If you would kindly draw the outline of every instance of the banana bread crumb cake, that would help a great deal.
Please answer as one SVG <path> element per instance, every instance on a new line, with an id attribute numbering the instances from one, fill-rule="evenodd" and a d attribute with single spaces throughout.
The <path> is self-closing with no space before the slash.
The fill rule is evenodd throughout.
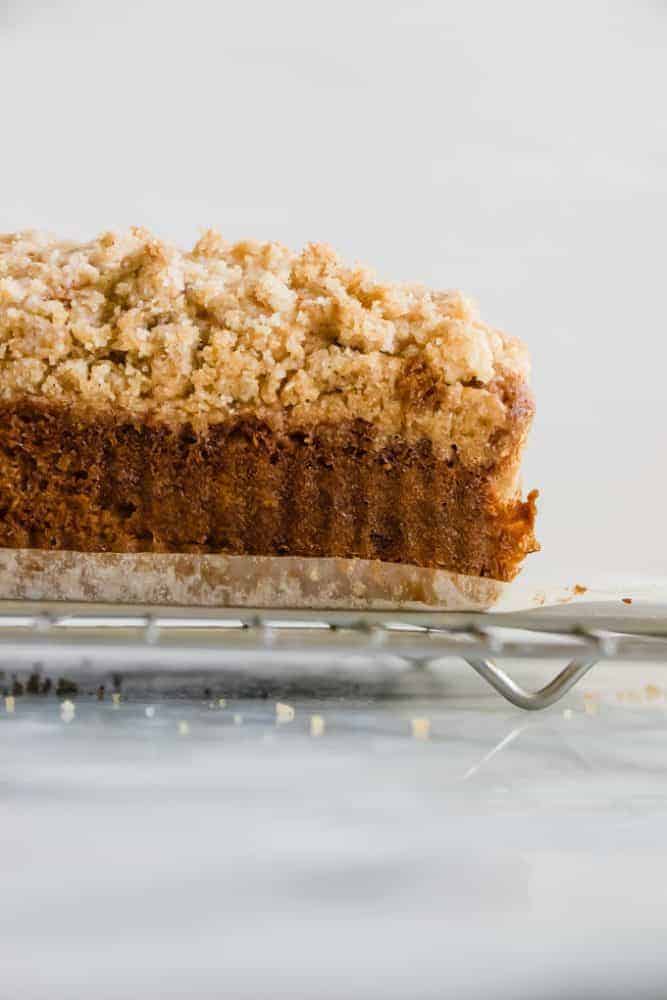
<path id="1" fill-rule="evenodd" d="M 348 557 L 401 562 L 505 580 L 513 578 L 525 554 L 534 550 L 535 493 L 522 500 L 518 486 L 519 460 L 533 412 L 526 351 L 520 342 L 482 323 L 472 303 L 458 292 L 432 292 L 419 285 L 379 283 L 369 270 L 345 265 L 329 247 L 314 243 L 298 255 L 275 243 L 226 243 L 216 232 L 206 232 L 190 252 L 183 252 L 136 227 L 125 234 L 106 233 L 86 245 L 56 241 L 31 232 L 0 236 L 0 547 L 114 552 L 179 552 Z"/>

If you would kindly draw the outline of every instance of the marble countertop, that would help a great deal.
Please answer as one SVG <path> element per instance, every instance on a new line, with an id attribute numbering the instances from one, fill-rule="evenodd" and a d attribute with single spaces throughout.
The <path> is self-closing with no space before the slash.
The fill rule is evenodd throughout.
<path id="1" fill-rule="evenodd" d="M 601 665 L 557 707 L 538 714 L 522 714 L 488 691 L 469 669 L 452 662 L 440 677 L 361 686 L 352 682 L 296 684 L 287 690 L 228 691 L 220 681 L 208 691 L 124 690 L 118 705 L 82 691 L 68 700 L 24 696 L 0 707 L 2 994 L 25 997 L 418 997 L 653 997 L 662 991 L 667 968 L 662 941 L 667 905 L 662 876 L 667 836 L 667 715 L 664 667 L 643 665 Z M 294 709 L 292 721 L 277 721 L 277 700 Z"/>

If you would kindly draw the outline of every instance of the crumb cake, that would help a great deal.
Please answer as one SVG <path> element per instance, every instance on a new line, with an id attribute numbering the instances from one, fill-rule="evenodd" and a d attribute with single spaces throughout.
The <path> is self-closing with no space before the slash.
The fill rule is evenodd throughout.
<path id="1" fill-rule="evenodd" d="M 60 242 L 31 232 L 0 236 L 0 548 L 113 553 L 184 553 L 352 558 L 409 564 L 504 581 L 514 577 L 525 554 L 537 548 L 533 532 L 536 493 L 522 499 L 518 479 L 521 451 L 534 413 L 524 345 L 483 323 L 472 303 L 458 292 L 431 291 L 419 285 L 380 283 L 368 269 L 347 266 L 329 247 L 315 243 L 296 255 L 277 243 L 227 242 L 210 230 L 186 253 L 135 227 L 125 234 L 107 233 L 87 244 Z"/>

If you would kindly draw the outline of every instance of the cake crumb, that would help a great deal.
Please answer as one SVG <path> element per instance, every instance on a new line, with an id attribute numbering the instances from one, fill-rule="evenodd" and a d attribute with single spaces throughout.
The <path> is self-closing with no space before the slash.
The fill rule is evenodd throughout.
<path id="1" fill-rule="evenodd" d="M 227 707 L 227 702 L 225 698 L 219 698 L 218 701 L 218 708 L 223 709 Z"/>
<path id="2" fill-rule="evenodd" d="M 579 596 L 585 594 L 589 588 L 584 585 L 579 584 L 575 584 L 573 589 L 574 595 Z"/>
<path id="3" fill-rule="evenodd" d="M 111 696 L 112 704 L 113 708 L 119 708 L 121 701 L 121 695 L 119 691 L 114 691 Z"/>
<path id="4" fill-rule="evenodd" d="M 37 695 L 40 693 L 41 685 L 41 678 L 39 672 L 36 671 L 31 673 L 26 684 L 26 693 L 32 695 Z"/>
<path id="5" fill-rule="evenodd" d="M 633 599 L 632 598 L 624 597 L 626 598 L 622 598 L 622 602 L 627 605 L 631 605 L 633 603 Z"/>
<path id="6" fill-rule="evenodd" d="M 60 714 L 62 721 L 69 723 L 74 719 L 76 711 L 75 704 L 70 700 L 64 700 L 60 706 Z"/>
<path id="7" fill-rule="evenodd" d="M 648 701 L 656 701 L 664 699 L 664 691 L 658 686 L 650 683 L 645 685 L 644 692 Z"/>
<path id="8" fill-rule="evenodd" d="M 588 691 L 583 694 L 584 700 L 584 709 L 586 714 L 590 716 L 594 716 L 598 714 L 599 710 L 599 693 Z"/>
<path id="9" fill-rule="evenodd" d="M 150 705 L 152 706 L 147 706 L 145 709 L 145 714 L 148 719 L 153 718 L 155 715 L 155 706 Z"/>
<path id="10" fill-rule="evenodd" d="M 276 720 L 278 724 L 284 724 L 291 723 L 295 717 L 295 711 L 293 707 L 287 704 L 278 702 L 275 707 L 276 713 Z"/>
<path id="11" fill-rule="evenodd" d="M 413 738 L 418 741 L 427 741 L 430 737 L 431 724 L 429 719 L 425 718 L 413 718 L 411 721 L 411 729 Z"/>
<path id="12" fill-rule="evenodd" d="M 15 713 L 16 701 L 14 695 L 7 695 L 4 700 L 5 704 L 5 708 L 8 714 L 12 714 Z"/>
<path id="13" fill-rule="evenodd" d="M 188 722 L 184 720 L 180 720 L 178 724 L 178 736 L 185 737 L 189 735 L 190 729 Z"/>
<path id="14" fill-rule="evenodd" d="M 56 695 L 59 697 L 64 697 L 68 695 L 74 695 L 78 694 L 78 684 L 72 680 L 66 677 L 60 677 L 57 682 L 56 689 Z"/>
<path id="15" fill-rule="evenodd" d="M 311 716 L 310 721 L 310 735 L 315 738 L 321 737 L 325 731 L 325 719 L 320 715 L 316 714 Z"/>

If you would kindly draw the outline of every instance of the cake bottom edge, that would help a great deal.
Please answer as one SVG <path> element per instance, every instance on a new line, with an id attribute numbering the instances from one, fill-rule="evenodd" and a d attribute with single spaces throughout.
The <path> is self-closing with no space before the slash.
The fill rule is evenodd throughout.
<path id="1" fill-rule="evenodd" d="M 102 553 L 24 549 L 0 549 L 0 600 L 154 605 L 177 607 L 319 610 L 375 610 L 490 611 L 512 585 L 490 578 L 469 576 L 445 570 L 356 558 L 275 556 L 245 556 L 208 554 Z"/>

